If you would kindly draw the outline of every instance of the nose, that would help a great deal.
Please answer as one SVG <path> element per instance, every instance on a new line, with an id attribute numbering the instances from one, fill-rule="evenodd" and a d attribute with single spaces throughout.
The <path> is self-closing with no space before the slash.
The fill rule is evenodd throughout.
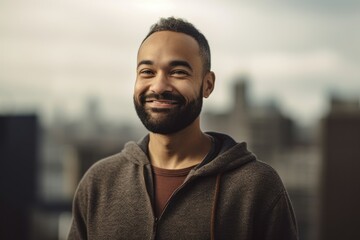
<path id="1" fill-rule="evenodd" d="M 155 77 L 154 77 L 150 87 L 149 90 L 152 92 L 160 94 L 164 92 L 170 92 L 173 90 L 170 83 L 168 78 L 167 78 L 166 74 L 160 73 Z"/>

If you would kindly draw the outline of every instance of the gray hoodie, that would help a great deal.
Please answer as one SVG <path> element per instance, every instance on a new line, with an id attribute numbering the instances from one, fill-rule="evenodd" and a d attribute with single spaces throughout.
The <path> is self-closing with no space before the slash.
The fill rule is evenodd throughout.
<path id="1" fill-rule="evenodd" d="M 246 143 L 237 143 L 227 135 L 216 133 L 208 133 L 220 143 L 219 155 L 209 162 L 204 162 L 200 164 L 191 171 L 183 184 L 173 193 L 160 217 L 155 219 L 153 209 L 154 195 L 151 165 L 146 154 L 147 145 L 149 140 L 148 136 L 138 143 L 132 142 L 127 143 L 121 152 L 98 162 L 89 169 L 81 181 L 76 192 L 73 204 L 73 221 L 68 239 L 95 239 L 99 240 L 134 239 L 190 239 L 199 240 L 203 239 L 278 240 L 292 240 L 298 239 L 295 217 L 288 195 L 278 174 L 269 166 L 257 160 L 255 156 L 247 150 Z"/>

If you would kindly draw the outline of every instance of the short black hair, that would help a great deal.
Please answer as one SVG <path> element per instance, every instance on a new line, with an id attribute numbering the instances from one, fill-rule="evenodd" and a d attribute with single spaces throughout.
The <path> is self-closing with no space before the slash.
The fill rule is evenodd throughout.
<path id="1" fill-rule="evenodd" d="M 196 40 L 199 46 L 200 50 L 200 55 L 203 60 L 203 67 L 204 73 L 210 71 L 211 67 L 211 59 L 210 48 L 207 40 L 203 34 L 191 23 L 181 18 L 169 17 L 167 18 L 162 18 L 156 23 L 152 25 L 149 32 L 144 39 L 142 43 L 151 35 L 156 32 L 165 31 L 171 31 L 176 32 L 183 33 L 192 37 Z"/>

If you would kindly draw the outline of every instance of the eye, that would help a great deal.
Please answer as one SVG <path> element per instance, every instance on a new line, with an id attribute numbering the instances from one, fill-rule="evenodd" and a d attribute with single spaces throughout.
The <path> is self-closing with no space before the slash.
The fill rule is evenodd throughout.
<path id="1" fill-rule="evenodd" d="M 178 69 L 171 71 L 171 75 L 177 77 L 186 77 L 190 75 L 186 70 Z"/>
<path id="2" fill-rule="evenodd" d="M 139 75 L 142 77 L 151 77 L 155 75 L 153 74 L 155 74 L 153 70 L 149 69 L 143 69 L 139 71 Z"/>

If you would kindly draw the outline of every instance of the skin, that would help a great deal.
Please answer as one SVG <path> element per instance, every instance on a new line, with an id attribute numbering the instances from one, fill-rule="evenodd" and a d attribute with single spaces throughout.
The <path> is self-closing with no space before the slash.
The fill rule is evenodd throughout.
<path id="1" fill-rule="evenodd" d="M 142 94 L 170 92 L 182 95 L 186 99 L 186 103 L 197 98 L 202 90 L 204 99 L 209 97 L 214 88 L 215 78 L 214 72 L 209 71 L 204 74 L 203 67 L 203 62 L 199 52 L 199 46 L 196 40 L 186 34 L 168 31 L 161 31 L 153 34 L 148 37 L 139 48 L 137 59 L 137 74 L 134 92 L 135 101 L 139 102 L 139 96 Z M 211 140 L 200 130 L 200 120 L 199 117 L 187 127 L 173 134 L 158 134 L 150 132 L 149 151 L 150 160 L 153 166 L 168 169 L 179 169 L 189 167 L 200 163 L 209 151 L 211 147 Z M 176 102 L 165 100 L 159 101 L 150 101 L 145 103 L 145 108 L 150 112 L 153 119 L 160 119 L 166 116 L 166 112 L 151 112 L 152 108 L 164 109 L 176 107 Z"/>

